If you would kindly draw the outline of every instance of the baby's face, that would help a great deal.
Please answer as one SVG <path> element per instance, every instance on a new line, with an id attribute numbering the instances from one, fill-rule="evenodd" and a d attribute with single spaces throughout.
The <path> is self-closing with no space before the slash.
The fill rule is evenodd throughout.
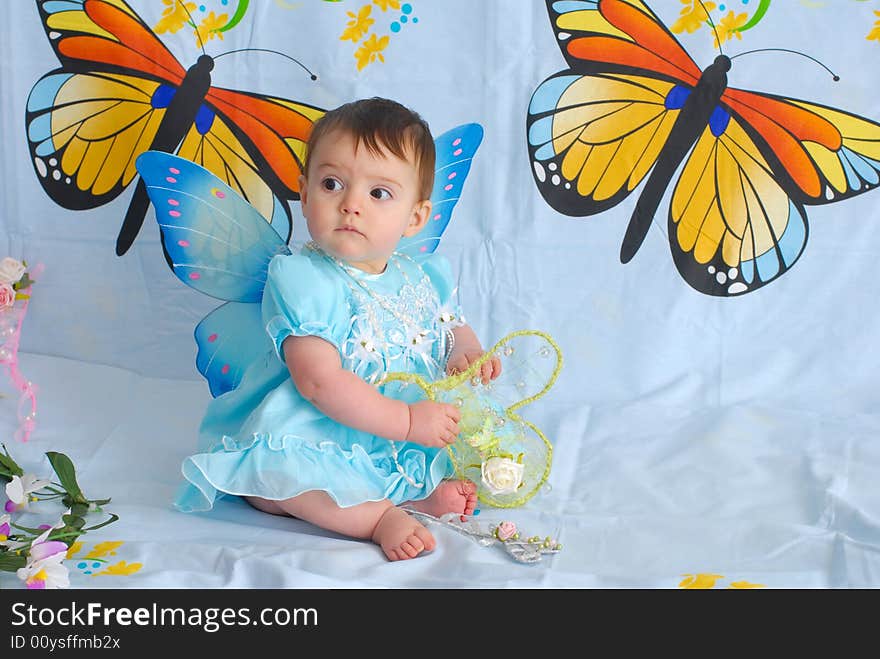
<path id="1" fill-rule="evenodd" d="M 414 235 L 422 228 L 430 212 L 430 201 L 418 199 L 419 180 L 417 168 L 413 162 L 399 158 L 386 151 L 379 155 L 373 154 L 363 145 L 356 145 L 353 135 L 335 130 L 323 137 L 310 155 L 309 171 L 301 181 L 301 205 L 311 237 L 324 251 L 366 272 L 381 273 L 402 236 Z"/>

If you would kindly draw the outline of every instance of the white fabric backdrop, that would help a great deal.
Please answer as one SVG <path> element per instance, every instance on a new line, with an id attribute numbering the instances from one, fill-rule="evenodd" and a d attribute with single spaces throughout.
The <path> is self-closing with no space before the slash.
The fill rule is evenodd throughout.
<path id="1" fill-rule="evenodd" d="M 544 202 L 533 183 L 524 134 L 529 97 L 544 78 L 566 68 L 542 2 L 412 0 L 412 20 L 390 38 L 384 58 L 357 71 L 352 43 L 338 39 L 348 21 L 367 1 L 252 2 L 241 24 L 207 45 L 211 54 L 239 48 L 271 48 L 297 58 L 320 76 L 314 83 L 290 61 L 265 53 L 240 53 L 217 60 L 213 84 L 290 98 L 323 107 L 374 94 L 394 98 L 421 112 L 437 135 L 466 121 L 482 124 L 485 135 L 440 250 L 454 263 L 468 320 L 488 345 L 512 330 L 531 328 L 551 333 L 563 350 L 566 365 L 554 390 L 525 415 L 542 427 L 557 447 L 551 490 L 508 516 L 560 535 L 567 548 L 532 572 L 443 529 L 439 551 L 402 568 L 384 565 L 373 547 L 317 532 L 300 523 L 263 517 L 232 501 L 209 516 L 186 517 L 169 509 L 180 460 L 190 450 L 208 391 L 194 367 L 193 327 L 217 302 L 182 285 L 165 264 L 152 211 L 130 253 L 117 258 L 113 245 L 132 191 L 90 212 L 65 210 L 50 201 L 32 172 L 24 129 L 25 101 L 34 82 L 58 65 L 32 1 L 12 0 L 0 31 L 0 113 L 4 146 L 0 159 L 0 254 L 45 263 L 25 325 L 21 368 L 41 387 L 39 424 L 29 444 L 9 446 L 22 462 L 38 465 L 45 450 L 65 450 L 81 468 L 85 488 L 114 499 L 121 521 L 100 532 L 127 542 L 129 556 L 145 566 L 126 580 L 75 578 L 73 586 L 271 585 L 570 586 L 677 586 L 685 574 L 708 572 L 774 586 L 880 585 L 880 502 L 876 493 L 878 329 L 876 257 L 880 236 L 879 192 L 808 210 L 811 238 L 791 272 L 757 292 L 735 299 L 714 299 L 692 290 L 676 272 L 665 235 L 666 199 L 637 257 L 622 266 L 617 254 L 636 196 L 595 217 L 563 217 Z M 839 82 L 803 57 L 770 53 L 734 59 L 730 85 L 813 100 L 880 121 L 875 72 L 880 43 L 865 38 L 876 19 L 873 2 L 807 3 L 777 0 L 757 27 L 723 46 L 729 53 L 758 48 L 798 48 L 836 70 Z M 677 36 L 702 67 L 716 56 L 706 29 Z M 159 36 L 186 66 L 200 54 L 189 30 Z M 129 0 L 151 27 L 165 7 L 157 0 Z M 683 5 L 676 0 L 654 0 L 652 8 L 671 25 Z M 294 243 L 307 239 L 295 202 Z M 1 401 L 9 437 L 15 425 L 8 399 Z M 392 17 L 373 5 L 377 32 Z M 230 11 L 218 1 L 205 1 L 207 9 Z M 731 10 L 752 11 L 744 2 L 729 2 Z"/>

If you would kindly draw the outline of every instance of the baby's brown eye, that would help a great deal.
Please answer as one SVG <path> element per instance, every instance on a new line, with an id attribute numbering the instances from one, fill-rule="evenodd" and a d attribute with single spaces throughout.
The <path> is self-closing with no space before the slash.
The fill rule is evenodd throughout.
<path id="1" fill-rule="evenodd" d="M 335 179 L 331 178 L 326 178 L 322 180 L 321 184 L 324 189 L 330 191 L 336 190 L 341 188 L 341 183 Z"/>
<path id="2" fill-rule="evenodd" d="M 383 199 L 387 199 L 391 198 L 391 194 L 387 189 L 377 188 L 370 191 L 370 193 L 373 198 L 381 200 Z"/>

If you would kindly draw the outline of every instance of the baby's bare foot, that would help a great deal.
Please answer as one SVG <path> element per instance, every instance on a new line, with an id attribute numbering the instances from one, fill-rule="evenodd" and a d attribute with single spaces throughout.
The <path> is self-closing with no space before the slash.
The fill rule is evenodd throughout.
<path id="1" fill-rule="evenodd" d="M 377 524 L 372 536 L 372 541 L 380 546 L 389 560 L 404 560 L 416 557 L 423 551 L 432 551 L 437 543 L 430 531 L 404 511 L 399 508 L 393 506 L 388 508 Z"/>
<path id="2" fill-rule="evenodd" d="M 477 503 L 476 486 L 471 480 L 453 480 L 441 482 L 427 498 L 410 504 L 414 509 L 437 517 L 449 513 L 462 513 L 461 520 L 465 521 L 465 516 L 473 514 Z"/>

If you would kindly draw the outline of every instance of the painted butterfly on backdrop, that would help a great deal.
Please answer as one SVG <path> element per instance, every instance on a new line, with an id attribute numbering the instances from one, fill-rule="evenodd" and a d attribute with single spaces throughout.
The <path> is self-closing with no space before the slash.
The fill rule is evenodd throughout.
<path id="1" fill-rule="evenodd" d="M 537 188 L 555 210 L 571 216 L 595 215 L 620 203 L 648 176 L 625 233 L 619 257 L 624 264 L 635 255 L 680 164 L 684 162 L 673 189 L 668 218 L 668 236 L 674 262 L 685 282 L 708 295 L 735 296 L 754 291 L 790 270 L 807 243 L 808 225 L 804 206 L 837 202 L 877 187 L 880 177 L 880 124 L 850 113 L 806 101 L 726 87 L 731 60 L 722 54 L 703 72 L 647 5 L 640 0 L 547 0 L 548 15 L 569 69 L 549 77 L 533 93 L 527 115 L 527 141 Z"/>
<path id="2" fill-rule="evenodd" d="M 194 332 L 198 350 L 196 361 L 197 370 L 207 379 L 212 396 L 216 397 L 237 387 L 249 363 L 263 355 L 261 344 L 253 338 L 264 334 L 260 304 L 270 259 L 278 254 L 290 254 L 287 239 L 274 230 L 244 198 L 209 171 L 185 159 L 161 151 L 147 151 L 137 158 L 136 165 L 152 201 L 173 272 L 188 286 L 225 302 L 200 321 Z M 474 155 L 482 139 L 483 131 L 479 124 L 463 124 L 435 139 L 436 159 L 435 181 L 432 193 L 432 217 L 417 236 L 402 239 L 397 249 L 412 256 L 434 252 L 457 204 Z"/>
<path id="3" fill-rule="evenodd" d="M 298 180 L 311 127 L 324 110 L 284 99 L 214 87 L 210 85 L 214 59 L 204 54 L 187 71 L 125 0 L 37 0 L 37 7 L 48 38 L 62 66 L 43 76 L 31 89 L 26 108 L 26 131 L 34 167 L 45 192 L 58 204 L 72 210 L 92 209 L 114 200 L 136 178 L 135 158 L 148 149 L 177 152 L 180 156 L 206 167 L 239 193 L 268 221 L 289 237 L 292 225 L 288 200 L 299 199 Z M 143 181 L 138 181 L 117 239 L 116 252 L 124 255 L 138 234 L 150 202 Z"/>

